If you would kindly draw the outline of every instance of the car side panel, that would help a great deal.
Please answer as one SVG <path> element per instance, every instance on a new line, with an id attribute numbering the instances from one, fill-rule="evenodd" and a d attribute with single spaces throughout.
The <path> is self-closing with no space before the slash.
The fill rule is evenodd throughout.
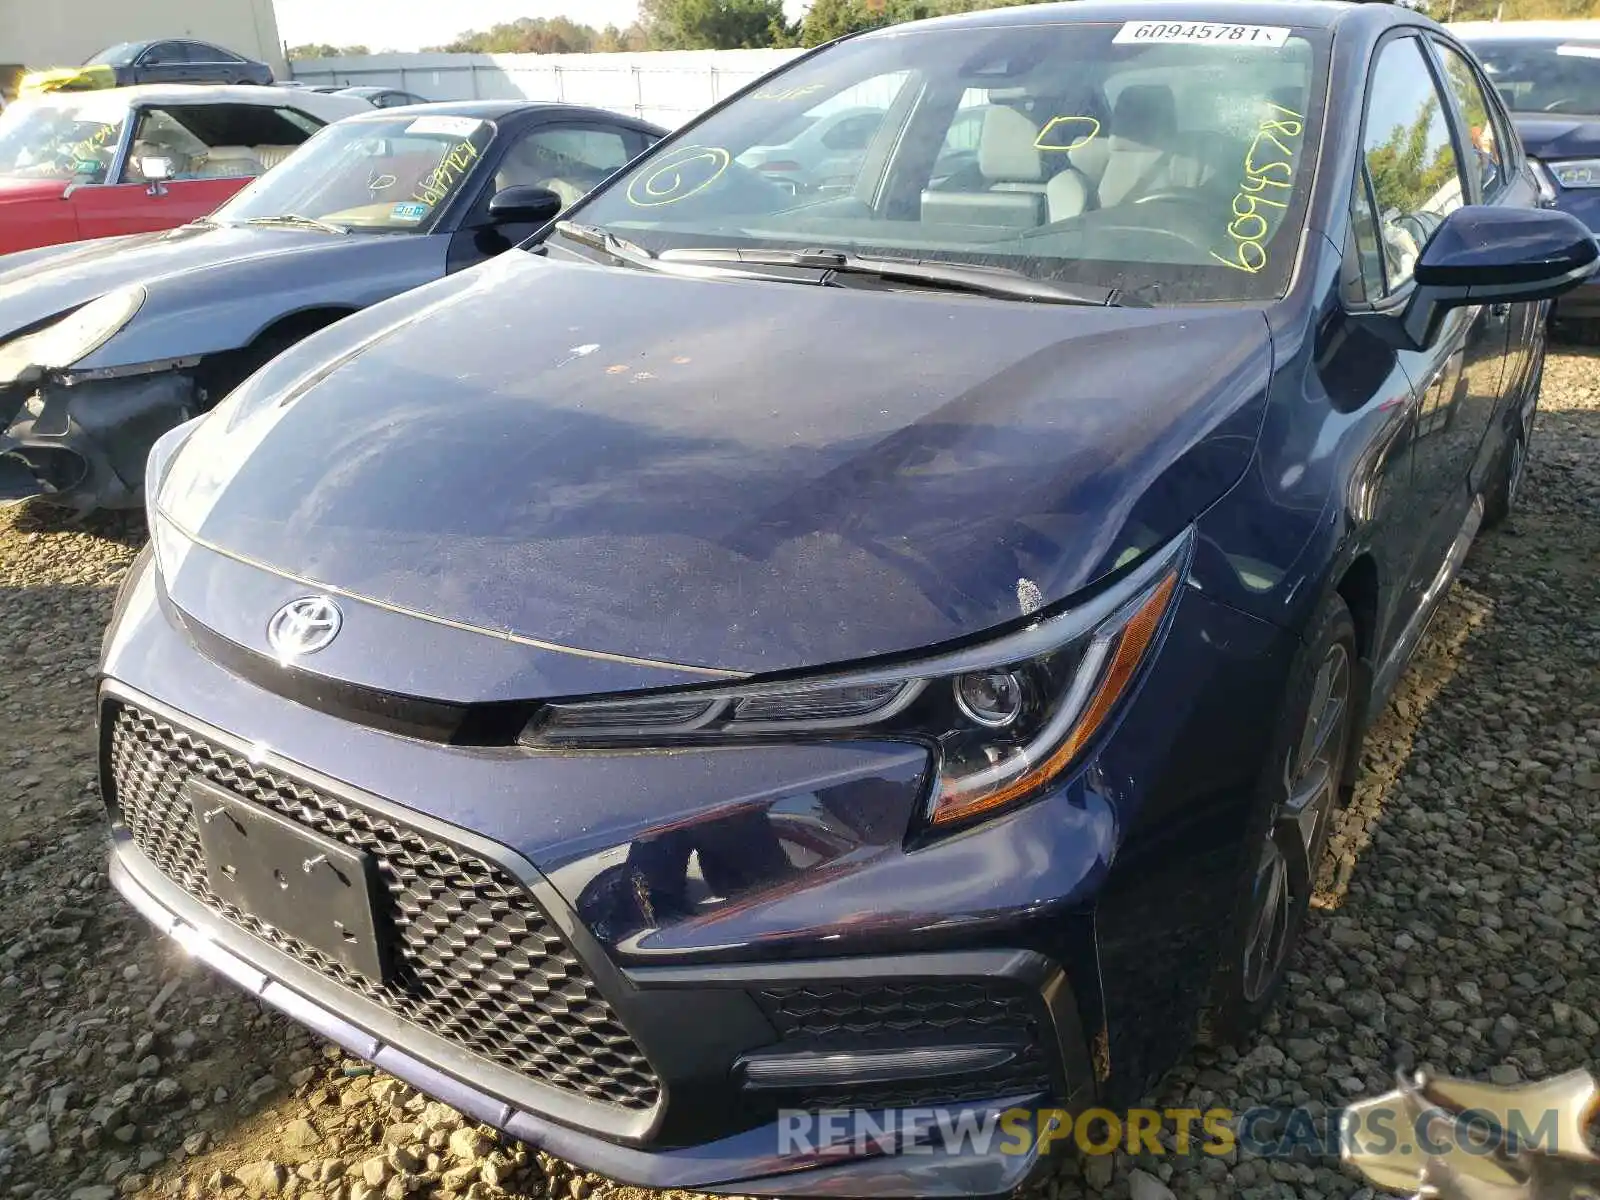
<path id="1" fill-rule="evenodd" d="M 209 214 L 250 182 L 246 177 L 207 180 L 182 180 L 166 184 L 161 194 L 153 194 L 146 184 L 120 184 L 85 187 L 75 190 L 71 198 L 81 237 L 87 239 L 173 229 Z"/>
<path id="2" fill-rule="evenodd" d="M 232 264 L 228 267 L 151 282 L 144 306 L 131 324 L 77 367 L 87 370 L 210 354 L 250 345 L 260 333 L 284 317 L 311 310 L 362 309 L 444 276 L 447 234 L 368 238 L 361 242 L 330 243 L 331 255 L 299 253 Z"/>
<path id="3" fill-rule="evenodd" d="M 0 224 L 0 256 L 79 240 L 82 236 L 72 191 L 64 198 L 56 198 L 10 202 L 5 206 Z"/>

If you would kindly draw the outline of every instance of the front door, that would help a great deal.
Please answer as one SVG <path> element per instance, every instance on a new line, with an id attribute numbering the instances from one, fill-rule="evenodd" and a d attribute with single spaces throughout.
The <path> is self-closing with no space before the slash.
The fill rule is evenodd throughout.
<path id="1" fill-rule="evenodd" d="M 1421 38 L 1409 34 L 1392 38 L 1381 46 L 1372 76 L 1363 131 L 1364 159 L 1373 210 L 1377 217 L 1386 299 L 1399 304 L 1413 287 L 1415 261 L 1445 216 L 1471 199 L 1475 191 L 1462 169 L 1451 101 L 1440 86 Z M 1499 397 L 1508 335 L 1506 315 L 1482 306 L 1452 311 L 1432 345 L 1417 353 L 1401 354 L 1401 365 L 1413 383 L 1416 414 L 1412 458 L 1414 513 L 1408 584 L 1414 602 L 1432 579 L 1464 524 L 1471 501 L 1467 482 L 1471 461 Z"/>
<path id="2" fill-rule="evenodd" d="M 69 200 L 75 210 L 81 237 L 86 239 L 165 230 L 185 225 L 212 212 L 250 181 L 242 178 L 175 181 L 155 187 L 141 183 L 81 187 L 74 190 Z"/>
<path id="3" fill-rule="evenodd" d="M 1530 208 L 1538 205 L 1538 190 L 1516 162 L 1514 134 L 1508 116 L 1471 60 L 1457 47 L 1435 36 L 1431 41 L 1454 106 L 1454 120 L 1475 203 L 1499 207 Z M 1536 302 L 1491 306 L 1490 320 L 1506 327 L 1507 344 L 1499 391 L 1494 395 L 1473 395 L 1461 432 L 1462 451 L 1467 457 L 1470 491 L 1479 492 L 1495 466 L 1504 443 L 1496 433 L 1506 414 L 1504 405 L 1520 392 L 1524 374 L 1534 366 L 1528 356 L 1546 305 Z"/>

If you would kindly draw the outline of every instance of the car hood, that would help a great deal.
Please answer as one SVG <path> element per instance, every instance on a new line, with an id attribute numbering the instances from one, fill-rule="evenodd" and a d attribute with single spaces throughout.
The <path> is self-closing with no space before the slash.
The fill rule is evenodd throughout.
<path id="1" fill-rule="evenodd" d="M 1528 154 L 1535 158 L 1554 160 L 1579 157 L 1600 156 L 1600 116 L 1562 116 L 1513 114 L 1513 122 Z"/>
<path id="2" fill-rule="evenodd" d="M 183 278 L 232 272 L 253 265 L 270 264 L 287 279 L 307 269 L 306 260 L 314 257 L 371 253 L 371 247 L 402 239 L 383 236 L 335 235 L 309 230 L 215 226 L 200 223 L 168 231 L 79 242 L 0 258 L 0 337 L 93 300 L 119 287 L 135 284 L 150 286 Z"/>
<path id="3" fill-rule="evenodd" d="M 1247 308 L 1104 309 L 680 277 L 515 254 L 368 311 L 275 363 L 197 426 L 160 485 L 158 507 L 191 538 L 238 560 L 454 625 L 655 662 L 759 673 L 910 650 L 988 630 L 1072 593 L 1180 530 L 1242 475 L 1259 429 L 1272 352 L 1262 311 Z"/>
<path id="4" fill-rule="evenodd" d="M 42 200 L 58 200 L 64 197 L 69 186 L 67 182 L 57 179 L 41 179 L 0 175 L 0 204 Z"/>

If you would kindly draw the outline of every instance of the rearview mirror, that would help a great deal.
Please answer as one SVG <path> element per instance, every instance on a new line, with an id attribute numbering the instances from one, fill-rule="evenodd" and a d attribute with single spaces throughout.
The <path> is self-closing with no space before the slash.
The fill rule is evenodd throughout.
<path id="1" fill-rule="evenodd" d="M 1600 247 L 1595 234 L 1576 218 L 1560 210 L 1465 206 L 1448 214 L 1422 250 L 1413 272 L 1414 290 L 1403 311 L 1390 321 L 1393 336 L 1388 338 L 1403 348 L 1421 350 L 1432 342 L 1446 313 L 1453 308 L 1490 304 L 1535 302 L 1555 298 L 1585 283 L 1600 266 Z"/>
<path id="2" fill-rule="evenodd" d="M 561 197 L 551 190 L 531 185 L 514 185 L 502 189 L 491 198 L 489 205 L 489 217 L 495 224 L 544 224 L 559 215 L 564 206 Z"/>

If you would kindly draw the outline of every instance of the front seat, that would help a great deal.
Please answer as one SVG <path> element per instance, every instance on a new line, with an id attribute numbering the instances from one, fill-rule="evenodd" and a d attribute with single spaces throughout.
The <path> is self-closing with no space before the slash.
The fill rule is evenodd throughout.
<path id="1" fill-rule="evenodd" d="M 1040 131 L 1028 117 L 1004 105 L 993 106 L 985 114 L 978 147 L 978 168 L 985 187 L 981 190 L 946 191 L 924 190 L 922 197 L 922 220 L 927 223 L 982 226 L 1009 229 L 1032 229 L 1044 224 L 1046 192 L 1045 164 L 1037 143 Z"/>
<path id="2" fill-rule="evenodd" d="M 1156 84 L 1128 86 L 1121 91 L 1112 110 L 1109 137 L 1097 138 L 1069 154 L 1073 170 L 1052 180 L 1048 189 L 1050 221 L 1078 216 L 1087 207 L 1111 207 L 1162 191 L 1200 186 L 1203 170 L 1197 158 L 1179 151 L 1175 99 L 1169 86 Z"/>

